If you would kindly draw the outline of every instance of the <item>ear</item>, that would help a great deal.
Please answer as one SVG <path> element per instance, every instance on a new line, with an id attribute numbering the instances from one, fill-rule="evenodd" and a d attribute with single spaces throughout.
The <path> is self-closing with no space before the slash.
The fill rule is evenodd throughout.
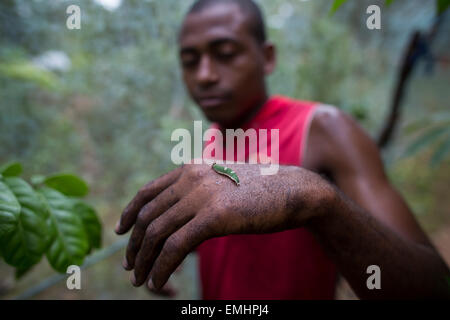
<path id="1" fill-rule="evenodd" d="M 263 46 L 264 62 L 264 71 L 265 75 L 270 75 L 273 71 L 275 69 L 276 63 L 276 48 L 274 44 L 270 42 L 266 42 Z"/>

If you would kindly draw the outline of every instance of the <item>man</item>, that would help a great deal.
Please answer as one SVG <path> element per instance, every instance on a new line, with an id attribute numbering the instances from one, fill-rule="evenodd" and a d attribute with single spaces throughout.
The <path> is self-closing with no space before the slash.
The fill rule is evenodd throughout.
<path id="1" fill-rule="evenodd" d="M 394 298 L 449 297 L 446 280 L 450 271 L 418 225 L 408 207 L 387 180 L 376 145 L 351 118 L 334 107 L 280 97 L 268 97 L 264 77 L 271 73 L 275 65 L 275 47 L 265 39 L 264 25 L 260 11 L 251 0 L 201 0 L 196 2 L 186 16 L 179 34 L 180 56 L 184 79 L 188 91 L 207 117 L 222 131 L 228 128 L 280 129 L 280 169 L 276 175 L 260 175 L 260 165 L 242 164 L 229 164 L 241 180 L 238 187 L 226 176 L 217 174 L 209 165 L 185 165 L 149 183 L 141 189 L 124 211 L 116 229 L 117 234 L 124 234 L 134 225 L 124 263 L 125 269 L 132 270 L 132 284 L 139 286 L 145 283 L 159 291 L 188 253 L 197 248 L 199 255 L 203 297 L 209 299 L 328 299 L 334 298 L 336 269 L 343 275 L 360 298 Z M 367 268 L 373 264 L 381 268 L 381 289 L 371 289 L 367 284 Z"/>

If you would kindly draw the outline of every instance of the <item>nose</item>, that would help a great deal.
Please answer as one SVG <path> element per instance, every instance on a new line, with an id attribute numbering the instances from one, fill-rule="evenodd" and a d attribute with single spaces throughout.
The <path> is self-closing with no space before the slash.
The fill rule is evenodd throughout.
<path id="1" fill-rule="evenodd" d="M 197 71 L 197 81 L 200 86 L 204 86 L 205 87 L 209 86 L 218 82 L 219 78 L 219 77 L 215 69 L 210 57 L 206 55 L 204 55 L 201 59 L 199 67 Z"/>

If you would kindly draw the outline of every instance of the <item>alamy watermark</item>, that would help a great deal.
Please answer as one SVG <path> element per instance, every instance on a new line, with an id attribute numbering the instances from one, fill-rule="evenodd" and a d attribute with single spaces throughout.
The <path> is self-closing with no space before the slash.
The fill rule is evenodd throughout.
<path id="1" fill-rule="evenodd" d="M 68 17 L 66 20 L 66 27 L 70 30 L 77 29 L 77 30 L 81 29 L 81 10 L 79 6 L 77 5 L 71 5 L 67 7 L 66 12 L 66 13 L 70 15 Z"/>
<path id="2" fill-rule="evenodd" d="M 372 30 L 377 29 L 377 30 L 381 29 L 381 10 L 379 6 L 377 5 L 371 5 L 367 7 L 366 13 L 371 15 L 367 18 L 366 23 L 366 25 L 369 30 Z"/>
<path id="3" fill-rule="evenodd" d="M 370 265 L 369 267 L 368 265 L 366 272 L 367 274 L 371 274 L 368 278 L 366 282 L 366 285 L 369 290 L 380 289 L 381 289 L 381 270 L 379 266 L 377 265 Z"/>
<path id="4" fill-rule="evenodd" d="M 179 142 L 172 148 L 171 155 L 171 160 L 176 166 L 185 163 L 204 164 L 202 163 L 211 164 L 215 162 L 219 164 L 225 163 L 229 164 L 234 163 L 246 163 L 268 165 L 266 166 L 261 166 L 260 171 L 262 175 L 272 175 L 277 173 L 279 168 L 279 129 L 262 129 L 256 130 L 252 128 L 246 130 L 240 129 L 225 129 L 225 137 L 220 130 L 213 128 L 208 129 L 203 133 L 202 121 L 194 121 L 193 139 L 189 130 L 181 128 L 174 130 L 171 136 L 171 141 Z"/>
<path id="5" fill-rule="evenodd" d="M 67 278 L 66 285 L 69 290 L 81 290 L 81 269 L 79 266 L 75 265 L 71 265 L 67 268 L 66 273 L 71 275 Z"/>
<path id="6" fill-rule="evenodd" d="M 66 20 L 66 27 L 70 30 L 77 30 L 81 29 L 81 8 L 77 5 L 69 5 L 66 10 L 66 12 L 69 16 Z M 381 8 L 377 5 L 369 5 L 366 10 L 366 13 L 371 15 L 366 19 L 366 25 L 369 30 L 375 30 L 373 29 L 380 30 L 381 28 Z"/>

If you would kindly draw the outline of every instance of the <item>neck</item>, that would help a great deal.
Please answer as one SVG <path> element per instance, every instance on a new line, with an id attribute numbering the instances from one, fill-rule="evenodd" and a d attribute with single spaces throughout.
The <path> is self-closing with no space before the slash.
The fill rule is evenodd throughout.
<path id="1" fill-rule="evenodd" d="M 235 121 L 228 123 L 219 123 L 220 128 L 224 131 L 224 130 L 229 129 L 234 129 L 241 128 L 243 124 L 247 123 L 250 120 L 258 113 L 267 101 L 269 96 L 265 93 L 261 98 L 255 101 L 251 104 L 252 106 L 242 114 L 241 114 L 237 117 Z"/>

